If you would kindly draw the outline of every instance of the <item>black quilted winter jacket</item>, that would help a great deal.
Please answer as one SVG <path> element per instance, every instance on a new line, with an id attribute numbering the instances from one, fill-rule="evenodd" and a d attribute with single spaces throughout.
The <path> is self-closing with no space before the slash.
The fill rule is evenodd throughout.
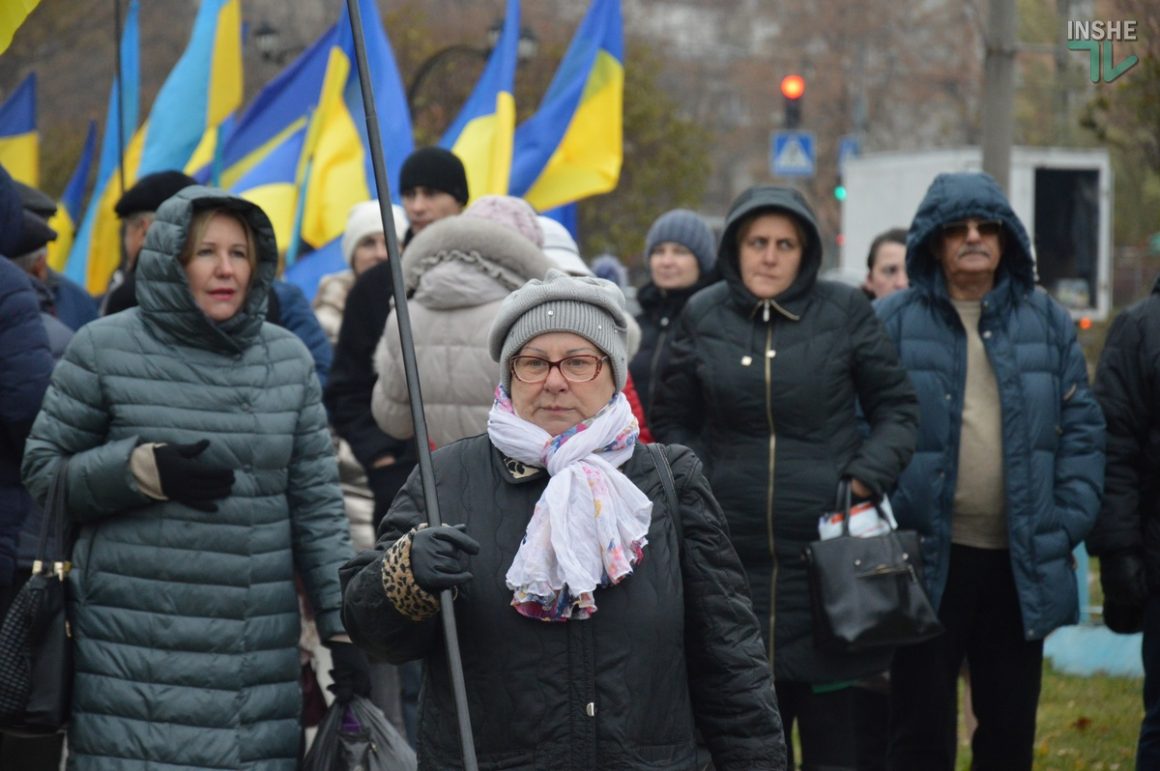
<path id="1" fill-rule="evenodd" d="M 717 265 L 725 280 L 698 293 L 688 302 L 677 324 L 670 363 L 664 373 L 649 419 L 658 441 L 690 445 L 705 463 L 706 475 L 724 511 L 734 545 L 748 573 L 750 589 L 777 680 L 822 684 L 844 682 L 887 668 L 890 652 L 853 655 L 824 653 L 815 647 L 812 634 L 807 573 L 801 555 L 803 546 L 818 538 L 818 519 L 823 512 L 834 510 L 836 486 L 842 475 L 857 478 L 877 492 L 888 492 L 912 455 L 916 441 L 918 410 L 915 393 L 894 347 L 865 297 L 857 288 L 816 280 L 821 260 L 820 238 L 813 215 L 801 196 L 785 189 L 758 188 L 737 200 L 726 222 Z M 807 225 L 807 245 L 796 281 L 774 300 L 761 301 L 746 289 L 740 277 L 737 235 L 741 222 L 755 212 L 772 209 L 791 212 Z M 860 430 L 855 403 L 860 403 L 869 424 L 868 436 Z"/>
<path id="2" fill-rule="evenodd" d="M 679 545 L 660 478 L 646 450 L 640 446 L 621 470 L 655 502 L 643 562 L 621 584 L 596 591 L 597 612 L 588 620 L 551 623 L 524 618 L 511 607 L 512 594 L 504 582 L 534 507 L 549 481 L 545 471 L 517 479 L 485 434 L 448 445 L 432 455 L 443 522 L 462 523 L 483 549 L 464 563 L 475 578 L 461 588 L 455 607 L 469 705 L 480 769 L 587 771 L 594 769 L 694 769 L 694 724 L 702 731 L 718 769 L 786 769 L 785 749 L 776 699 L 740 563 L 728 540 L 724 520 L 694 455 L 685 448 L 668 448 L 680 501 L 684 541 Z M 395 662 L 424 658 L 426 665 L 420 707 L 418 746 L 421 770 L 462 768 L 454 707 L 439 617 L 414 623 L 397 612 L 384 593 L 381 577 L 384 550 L 424 519 L 420 479 L 415 472 L 403 488 L 382 525 L 377 549 L 363 553 L 345 568 L 344 618 L 351 636 L 362 648 Z"/>
<path id="3" fill-rule="evenodd" d="M 672 337 L 678 317 L 691 296 L 710 284 L 716 276 L 715 272 L 707 276 L 702 275 L 699 281 L 691 287 L 678 290 L 663 290 L 656 287 L 651 281 L 640 288 L 636 295 L 643 312 L 635 317 L 641 329 L 641 345 L 630 363 L 630 373 L 646 416 L 650 415 L 661 378 L 670 358 Z"/>
<path id="4" fill-rule="evenodd" d="M 1140 554 L 1145 559 L 1149 589 L 1154 594 L 1160 593 L 1160 281 L 1158 277 L 1149 297 L 1124 310 L 1111 325 L 1095 379 L 1095 391 L 1107 423 L 1107 462 L 1104 496 L 1098 520 L 1086 541 L 1089 552 L 1102 558 L 1126 554 Z"/>

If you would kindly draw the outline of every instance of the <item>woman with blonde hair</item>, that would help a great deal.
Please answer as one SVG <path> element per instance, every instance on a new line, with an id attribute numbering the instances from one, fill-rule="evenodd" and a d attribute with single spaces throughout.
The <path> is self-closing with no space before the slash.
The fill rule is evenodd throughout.
<path id="1" fill-rule="evenodd" d="M 340 692 L 368 692 L 365 659 L 345 635 L 339 613 L 338 567 L 351 551 L 333 452 L 313 362 L 302 342 L 290 332 L 265 322 L 267 297 L 278 263 L 273 229 L 260 207 L 219 190 L 192 186 L 164 202 L 148 232 L 137 270 L 138 307 L 89 323 L 76 334 L 57 368 L 26 447 L 22 471 L 28 489 L 41 501 L 65 460 L 67 510 L 78 533 L 70 573 L 76 665 L 68 756 L 72 768 L 174 767 L 296 769 L 300 743 L 299 610 L 294 577 L 301 577 L 322 637 L 331 648 Z"/>

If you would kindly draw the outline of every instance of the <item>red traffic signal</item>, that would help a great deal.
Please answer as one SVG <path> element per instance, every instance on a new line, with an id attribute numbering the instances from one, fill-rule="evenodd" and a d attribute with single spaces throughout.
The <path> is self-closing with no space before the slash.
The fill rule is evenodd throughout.
<path id="1" fill-rule="evenodd" d="M 802 76 L 795 74 L 784 76 L 781 82 L 780 87 L 782 95 L 788 100 L 796 100 L 801 98 L 805 90 L 805 82 Z"/>

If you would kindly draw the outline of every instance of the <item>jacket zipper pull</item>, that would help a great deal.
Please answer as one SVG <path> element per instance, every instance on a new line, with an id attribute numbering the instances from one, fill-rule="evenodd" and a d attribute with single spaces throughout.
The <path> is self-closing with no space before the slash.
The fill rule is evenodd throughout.
<path id="1" fill-rule="evenodd" d="M 766 299 L 763 303 L 763 322 L 768 323 L 770 319 L 770 301 Z"/>

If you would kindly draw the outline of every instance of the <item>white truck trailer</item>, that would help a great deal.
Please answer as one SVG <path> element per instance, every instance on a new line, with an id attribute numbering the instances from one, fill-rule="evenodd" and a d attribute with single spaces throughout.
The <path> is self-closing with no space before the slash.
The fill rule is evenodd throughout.
<path id="1" fill-rule="evenodd" d="M 1075 318 L 1106 319 L 1111 310 L 1111 259 L 1113 184 L 1110 160 L 1106 149 L 1079 149 L 1015 147 L 1012 153 L 1008 199 L 1030 234 L 1036 256 L 1039 283 L 1066 306 Z M 929 185 L 939 173 L 982 170 L 981 150 L 977 146 L 912 152 L 889 152 L 869 154 L 844 161 L 846 196 L 842 209 L 841 272 L 846 275 L 865 274 L 868 247 L 875 236 L 890 227 L 908 227 Z"/>

